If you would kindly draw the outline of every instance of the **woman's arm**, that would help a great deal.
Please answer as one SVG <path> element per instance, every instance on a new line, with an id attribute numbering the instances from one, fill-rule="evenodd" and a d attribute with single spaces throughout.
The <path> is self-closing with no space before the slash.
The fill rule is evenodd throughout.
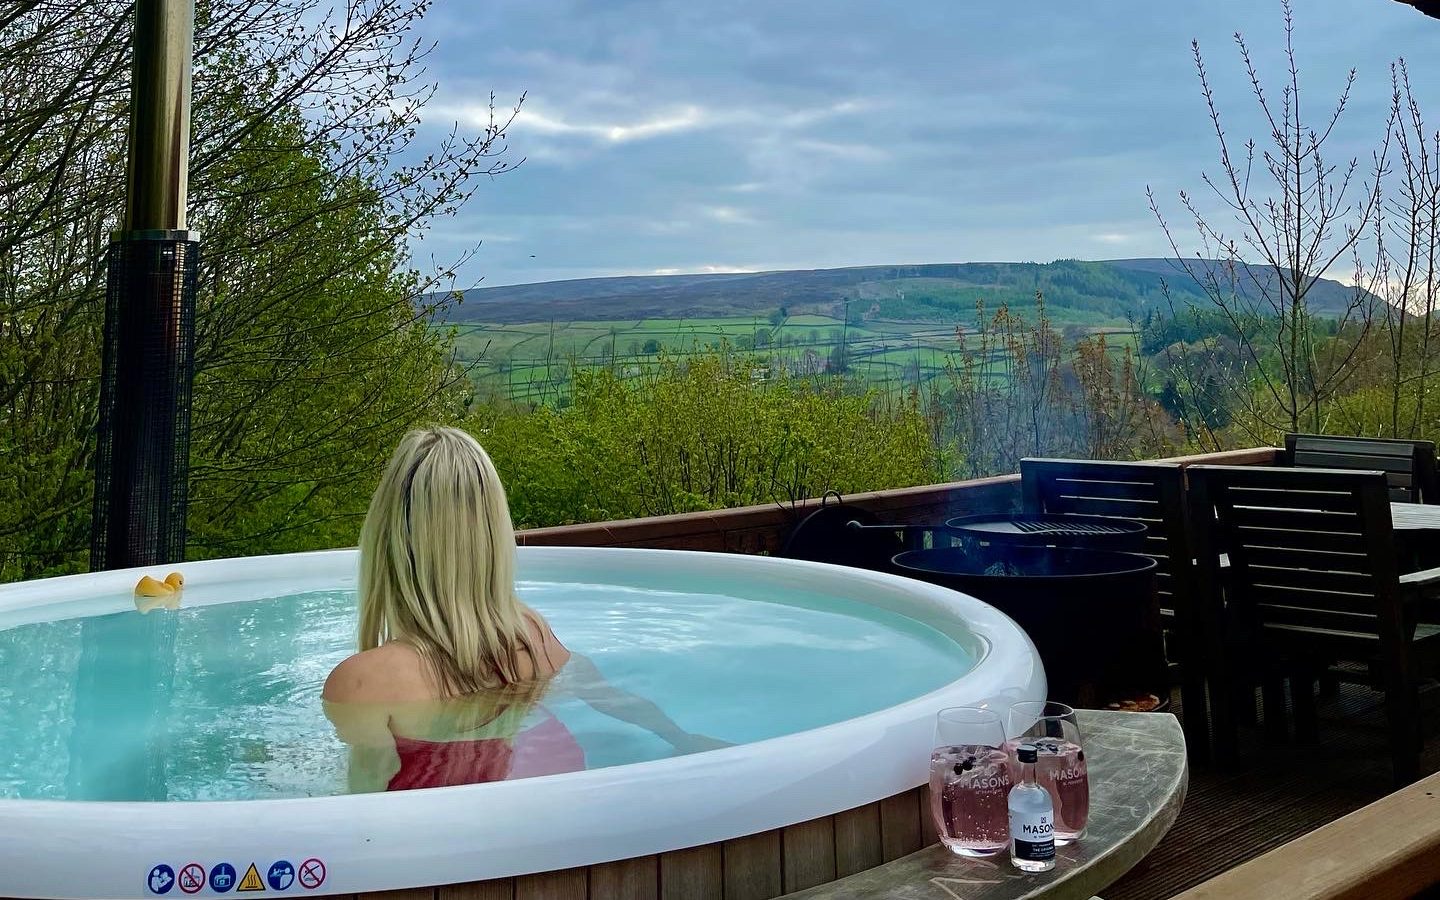
<path id="1" fill-rule="evenodd" d="M 347 776 L 347 788 L 350 793 L 381 792 L 386 790 L 390 781 L 400 768 L 400 761 L 389 726 L 389 717 L 384 707 L 378 704 L 352 703 L 337 703 L 326 701 L 323 709 L 336 729 L 337 736 L 350 748 Z"/>
<path id="2" fill-rule="evenodd" d="M 401 767 L 390 726 L 391 704 L 377 699 L 376 685 L 393 686 L 396 680 L 386 664 L 393 652 L 381 648 L 352 656 L 343 661 L 330 673 L 322 692 L 323 710 L 335 728 L 338 738 L 350 748 L 347 784 L 350 793 L 378 792 L 386 790 L 390 780 Z"/>
<path id="3" fill-rule="evenodd" d="M 566 670 L 570 691 L 597 711 L 652 732 L 681 752 L 696 752 L 730 746 L 727 742 L 685 731 L 653 702 L 611 684 L 590 658 L 572 651 Z"/>

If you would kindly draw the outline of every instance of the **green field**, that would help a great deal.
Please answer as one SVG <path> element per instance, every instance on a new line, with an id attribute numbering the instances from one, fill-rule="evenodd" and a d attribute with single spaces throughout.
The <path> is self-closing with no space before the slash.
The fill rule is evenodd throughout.
<path id="1" fill-rule="evenodd" d="M 808 373 L 825 370 L 832 355 L 843 343 L 849 372 L 882 390 L 896 390 L 941 377 L 957 344 L 954 323 L 877 320 L 848 325 L 839 318 L 814 314 L 789 316 L 777 326 L 764 316 L 710 318 L 455 325 L 456 353 L 468 365 L 478 386 L 499 395 L 530 402 L 548 402 L 567 395 L 573 366 L 612 366 L 623 374 L 637 375 L 656 363 L 661 353 L 671 357 L 711 351 L 725 345 L 742 352 L 751 352 L 791 371 Z M 1051 310 L 1059 315 L 1054 327 L 1073 326 L 1084 332 L 1103 331 L 1116 352 L 1133 342 L 1125 324 L 1086 313 L 1070 317 L 1069 310 Z"/>

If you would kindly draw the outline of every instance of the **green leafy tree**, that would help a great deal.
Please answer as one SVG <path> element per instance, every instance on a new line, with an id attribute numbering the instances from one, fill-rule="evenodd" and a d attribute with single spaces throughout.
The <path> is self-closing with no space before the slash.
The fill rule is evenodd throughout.
<path id="1" fill-rule="evenodd" d="M 839 378 L 804 379 L 762 372 L 754 361 L 719 352 L 661 359 L 656 367 L 636 378 L 622 378 L 603 368 L 576 370 L 573 405 L 565 410 L 490 404 L 473 409 L 467 424 L 492 454 L 505 480 L 516 522 L 536 526 L 670 513 L 816 497 L 831 489 L 844 493 L 926 483 L 942 472 L 916 399 L 888 403 L 874 392 L 856 391 Z"/>
<path id="2" fill-rule="evenodd" d="M 435 308 L 447 302 L 448 265 L 424 275 L 409 265 L 406 240 L 463 203 L 485 175 L 504 172 L 505 115 L 475 136 L 444 135 L 423 148 L 417 141 L 418 116 L 432 89 L 419 80 L 427 47 L 410 33 L 427 0 L 355 0 L 325 15 L 303 0 L 200 0 L 196 15 L 190 222 L 204 237 L 198 306 L 190 526 L 195 556 L 331 546 L 352 541 L 371 484 L 398 434 L 413 423 L 458 416 L 464 383 L 450 362 L 447 335 L 426 326 Z M 28 577 L 83 568 L 89 527 L 106 239 L 121 215 L 127 120 L 130 4 L 83 0 L 23 0 L 0 12 L 0 65 L 7 77 L 0 99 L 0 578 Z"/>

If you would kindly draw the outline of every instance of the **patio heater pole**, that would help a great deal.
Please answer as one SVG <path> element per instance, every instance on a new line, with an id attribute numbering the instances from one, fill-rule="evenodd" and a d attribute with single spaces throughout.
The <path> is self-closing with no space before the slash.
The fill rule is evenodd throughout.
<path id="1" fill-rule="evenodd" d="M 91 544 L 91 568 L 95 570 L 176 562 L 183 558 L 185 548 L 191 389 L 193 376 L 195 299 L 199 256 L 199 235 L 186 230 L 186 216 L 194 10 L 193 0 L 136 0 L 125 222 L 110 244 Z"/>

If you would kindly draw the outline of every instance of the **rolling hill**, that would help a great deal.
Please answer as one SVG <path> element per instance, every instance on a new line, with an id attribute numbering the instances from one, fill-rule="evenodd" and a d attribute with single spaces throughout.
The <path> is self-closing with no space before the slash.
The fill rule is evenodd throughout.
<path id="1" fill-rule="evenodd" d="M 1174 259 L 1155 258 L 1095 261 L 1063 260 L 1050 263 L 958 263 L 881 266 L 725 274 L 642 276 L 583 279 L 467 290 L 445 316 L 450 324 L 511 323 L 694 318 L 767 315 L 783 306 L 791 316 L 809 314 L 890 321 L 953 322 L 973 317 L 977 301 L 992 309 L 1003 302 L 1022 310 L 1033 306 L 1035 293 L 1041 290 L 1055 319 L 1101 324 L 1140 316 L 1148 310 L 1167 311 L 1163 285 L 1168 285 L 1175 303 L 1210 303 Z M 1354 290 L 1336 281 L 1321 279 L 1308 297 L 1312 312 L 1335 315 L 1351 302 Z M 1266 285 L 1274 276 L 1269 270 L 1252 266 L 1246 276 Z"/>

